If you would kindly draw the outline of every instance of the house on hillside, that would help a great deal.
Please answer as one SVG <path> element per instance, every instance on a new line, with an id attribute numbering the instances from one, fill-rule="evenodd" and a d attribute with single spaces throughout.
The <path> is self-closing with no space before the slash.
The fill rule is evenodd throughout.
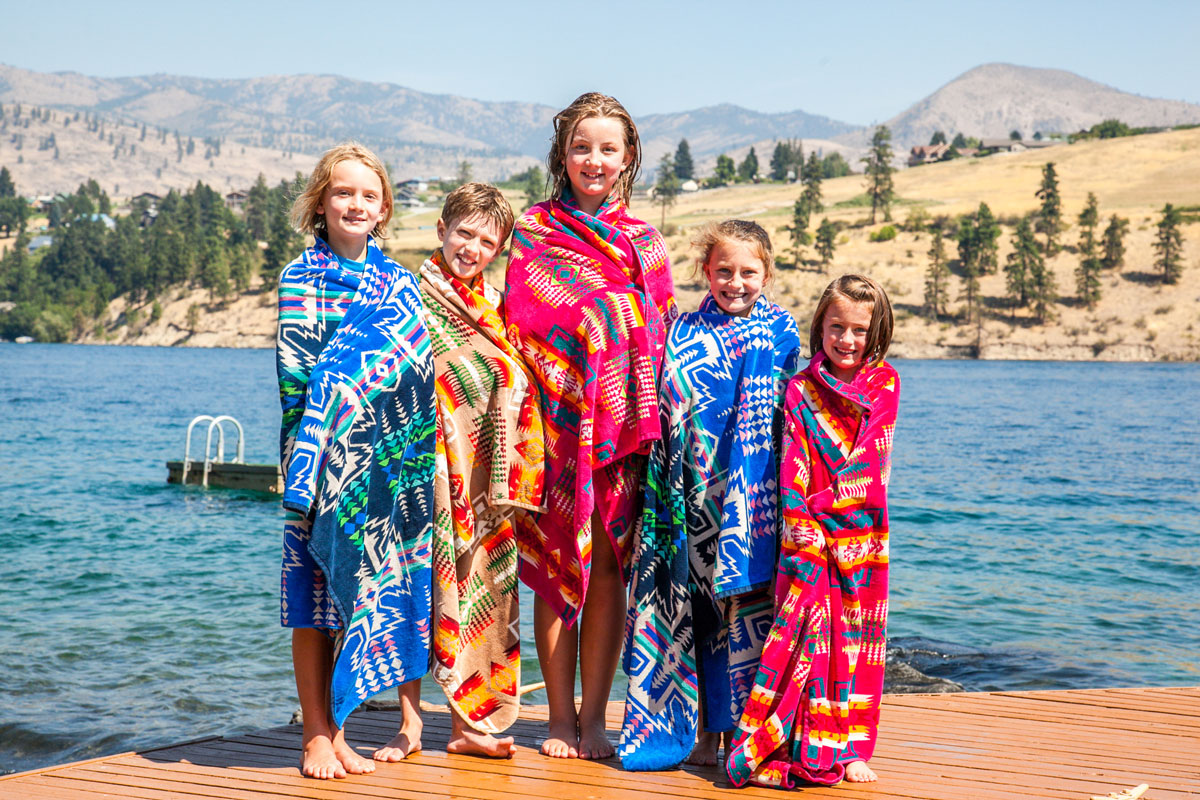
<path id="1" fill-rule="evenodd" d="M 52 237 L 48 235 L 39 235 L 31 239 L 27 247 L 27 253 L 32 254 L 38 250 L 51 245 L 53 241 Z"/>
<path id="2" fill-rule="evenodd" d="M 394 183 L 394 189 L 397 193 L 404 189 L 410 189 L 414 194 L 427 191 L 429 187 L 429 181 L 416 178 L 412 178 Z"/>
<path id="3" fill-rule="evenodd" d="M 1007 139 L 982 139 L 980 149 L 982 155 L 986 155 L 994 153 L 1011 153 L 1022 152 L 1028 149 L 1024 142 L 1019 140 Z"/>
<path id="4" fill-rule="evenodd" d="M 163 198 L 161 196 L 151 192 L 143 192 L 131 198 L 131 204 L 136 204 L 143 201 L 149 208 L 156 208 Z"/>
<path id="5" fill-rule="evenodd" d="M 423 204 L 418 195 L 418 190 L 411 185 L 402 185 L 398 184 L 395 188 L 394 193 L 394 206 L 401 208 L 417 208 L 422 206 Z"/>
<path id="6" fill-rule="evenodd" d="M 688 193 L 699 191 L 699 184 L 693 179 L 684 180 L 680 185 L 680 191 Z"/>
<path id="7" fill-rule="evenodd" d="M 224 196 L 225 205 L 232 210 L 239 211 L 244 207 L 249 195 L 248 191 L 240 190 L 235 190 L 228 193 Z"/>
<path id="8" fill-rule="evenodd" d="M 937 162 L 945 159 L 950 146 L 944 143 L 934 145 L 916 146 L 912 148 L 907 162 L 910 167 Z"/>

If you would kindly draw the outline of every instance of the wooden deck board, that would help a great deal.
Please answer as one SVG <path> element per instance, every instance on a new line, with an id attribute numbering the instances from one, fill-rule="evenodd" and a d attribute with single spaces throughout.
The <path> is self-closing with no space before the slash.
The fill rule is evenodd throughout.
<path id="1" fill-rule="evenodd" d="M 1085 799 L 1147 783 L 1151 786 L 1144 800 L 1200 800 L 1200 687 L 886 696 L 883 703 L 880 742 L 872 764 L 881 777 L 879 784 L 804 788 L 804 797 L 912 800 L 1006 800 L 1013 798 Z M 546 759 L 535 752 L 544 730 L 545 707 L 527 707 L 511 730 L 519 749 L 514 760 L 496 761 L 446 754 L 442 748 L 450 730 L 446 711 L 426 711 L 425 750 L 400 764 L 380 764 L 374 774 L 327 782 L 304 779 L 297 770 L 300 727 L 286 726 L 225 738 L 210 738 L 140 753 L 127 753 L 0 778 L 0 799 L 75 800 L 83 798 L 277 800 L 284 798 L 429 800 L 433 798 L 583 800 L 769 798 L 780 794 L 764 788 L 732 789 L 719 769 L 695 767 L 660 773 L 624 773 L 617 763 Z M 354 714 L 347 726 L 347 741 L 366 756 L 398 729 L 398 712 L 370 710 Z M 609 704 L 610 731 L 619 727 L 621 704 Z"/>

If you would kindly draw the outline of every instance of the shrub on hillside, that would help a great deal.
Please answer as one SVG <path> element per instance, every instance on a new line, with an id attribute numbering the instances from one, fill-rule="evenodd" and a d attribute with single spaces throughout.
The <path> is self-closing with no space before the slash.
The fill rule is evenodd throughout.
<path id="1" fill-rule="evenodd" d="M 896 238 L 897 232 L 895 227 L 891 225 L 885 225 L 877 231 L 872 232 L 869 237 L 870 241 L 875 242 L 883 242 L 892 240 Z"/>

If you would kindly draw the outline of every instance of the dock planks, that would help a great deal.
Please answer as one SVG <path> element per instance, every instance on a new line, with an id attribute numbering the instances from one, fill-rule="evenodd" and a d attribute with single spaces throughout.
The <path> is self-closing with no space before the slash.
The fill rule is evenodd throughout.
<path id="1" fill-rule="evenodd" d="M 1079 800 L 1150 784 L 1144 800 L 1200 799 L 1200 687 L 1003 692 L 884 696 L 880 740 L 872 765 L 882 778 L 878 784 L 804 788 L 805 798 L 849 798 L 902 800 L 1008 800 L 1012 798 L 1055 798 Z M 622 772 L 618 762 L 561 761 L 542 757 L 535 751 L 544 729 L 545 707 L 526 707 L 511 731 L 520 747 L 514 760 L 494 761 L 448 754 L 441 750 L 450 730 L 447 711 L 426 711 L 425 749 L 401 764 L 380 764 L 375 774 L 325 782 L 302 778 L 297 768 L 300 726 L 285 726 L 234 737 L 205 739 L 141 753 L 127 753 L 0 778 L 0 799 L 73 800 L 87 798 L 277 800 L 282 798 L 430 800 L 434 798 L 580 800 L 779 798 L 779 791 L 760 788 L 732 789 L 718 768 L 689 767 L 665 773 Z M 355 712 L 347 726 L 347 739 L 364 755 L 387 740 L 398 728 L 398 711 Z M 610 731 L 615 735 L 623 707 L 609 704 Z"/>

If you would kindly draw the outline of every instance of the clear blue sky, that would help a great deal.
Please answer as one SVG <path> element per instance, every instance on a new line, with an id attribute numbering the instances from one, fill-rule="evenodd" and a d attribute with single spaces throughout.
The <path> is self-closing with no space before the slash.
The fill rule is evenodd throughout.
<path id="1" fill-rule="evenodd" d="M 333 2 L 96 2 L 0 0 L 0 63 L 42 71 L 69 70 L 106 77 L 164 73 L 233 79 L 273 74 L 326 73 L 490 100 L 517 100 L 563 105 L 583 90 L 599 89 L 619 97 L 634 114 L 679 111 L 728 101 L 760 111 L 802 110 L 860 124 L 884 121 L 972 67 L 994 61 L 1063 69 L 1144 96 L 1200 102 L 1200 1 L 995 2 L 822 2 L 739 0 L 682 3 L 612 0 L 549 2 Z"/>

